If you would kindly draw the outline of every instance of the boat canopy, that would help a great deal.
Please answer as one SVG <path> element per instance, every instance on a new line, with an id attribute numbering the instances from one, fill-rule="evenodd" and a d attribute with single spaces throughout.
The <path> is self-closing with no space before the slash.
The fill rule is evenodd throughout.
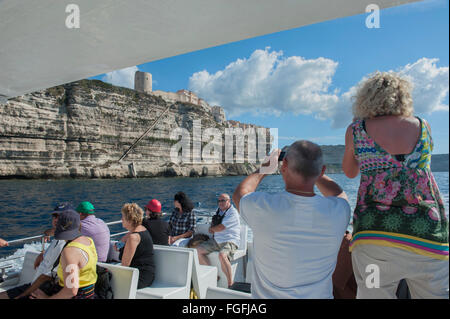
<path id="1" fill-rule="evenodd" d="M 72 1 L 48 0 L 1 0 L 0 5 L 0 97 L 5 99 L 124 68 L 206 48 L 348 16 L 364 13 L 369 4 L 376 3 L 380 9 L 417 1 L 413 0 L 208 0 L 80 0 Z"/>

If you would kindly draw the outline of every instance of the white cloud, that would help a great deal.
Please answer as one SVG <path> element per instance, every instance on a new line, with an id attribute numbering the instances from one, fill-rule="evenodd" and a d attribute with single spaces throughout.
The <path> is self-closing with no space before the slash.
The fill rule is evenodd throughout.
<path id="1" fill-rule="evenodd" d="M 126 68 L 118 70 L 117 70 L 107 73 L 103 76 L 101 80 L 108 83 L 118 86 L 134 89 L 134 82 L 135 72 L 139 70 L 137 66 L 133 66 L 131 67 Z"/>
<path id="2" fill-rule="evenodd" d="M 437 67 L 438 59 L 421 58 L 415 62 L 391 71 L 394 71 L 406 78 L 413 84 L 413 88 L 412 95 L 415 114 L 429 114 L 435 111 L 449 111 L 449 104 L 444 104 L 449 92 L 449 67 Z M 339 97 L 339 101 L 334 107 L 332 113 L 332 127 L 337 128 L 345 127 L 352 119 L 351 108 L 352 102 L 352 97 L 356 95 L 358 86 L 368 78 L 369 75 L 359 81 L 359 84 L 352 87 L 346 92 Z"/>
<path id="3" fill-rule="evenodd" d="M 306 115 L 310 114 L 320 119 L 331 119 L 333 128 L 342 128 L 349 124 L 352 119 L 351 109 L 352 97 L 356 94 L 357 84 L 340 95 L 337 90 L 331 91 L 332 80 L 338 65 L 336 61 L 320 57 L 315 59 L 306 59 L 298 56 L 284 57 L 282 52 L 269 51 L 270 47 L 263 50 L 255 50 L 248 59 L 239 59 L 213 74 L 205 70 L 193 74 L 189 80 L 189 89 L 205 100 L 211 105 L 221 105 L 230 117 L 249 112 L 255 114 L 263 113 L 277 115 L 286 112 Z M 439 110 L 448 110 L 449 106 L 443 103 L 448 96 L 449 77 L 449 67 L 437 67 L 438 59 L 421 58 L 417 62 L 397 68 L 396 72 L 409 77 L 414 86 L 413 96 L 416 113 L 428 113 Z M 364 77 L 359 83 L 363 81 L 368 77 Z"/>
<path id="4" fill-rule="evenodd" d="M 338 64 L 330 59 L 320 58 L 309 60 L 295 56 L 284 58 L 282 52 L 269 52 L 269 47 L 264 50 L 255 50 L 248 59 L 239 59 L 231 63 L 224 69 L 212 74 L 204 70 L 193 74 L 189 81 L 189 89 L 207 101 L 211 105 L 222 105 L 229 115 L 234 116 L 245 112 L 274 114 L 278 115 L 283 112 L 292 112 L 296 114 L 315 114 L 320 117 L 325 117 L 328 109 L 337 102 L 338 98 L 335 94 L 327 92 Z"/>
<path id="5" fill-rule="evenodd" d="M 399 70 L 399 73 L 408 77 L 409 77 L 414 86 L 413 95 L 414 108 L 417 113 L 429 113 L 440 110 L 449 110 L 449 105 L 443 104 L 445 99 L 448 95 L 449 89 L 449 67 L 436 67 L 437 59 L 422 58 L 412 64 L 408 64 Z"/>

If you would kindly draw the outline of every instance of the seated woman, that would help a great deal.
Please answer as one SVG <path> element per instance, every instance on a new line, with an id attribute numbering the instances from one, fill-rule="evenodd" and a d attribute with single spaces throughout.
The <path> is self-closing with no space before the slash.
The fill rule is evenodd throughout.
<path id="1" fill-rule="evenodd" d="M 161 219 L 162 214 L 161 211 L 161 203 L 155 199 L 151 199 L 145 207 L 146 218 L 144 218 L 142 224 L 149 232 L 152 238 L 154 244 L 159 245 L 168 245 L 168 240 L 170 233 L 170 226 L 165 220 Z"/>
<path id="2" fill-rule="evenodd" d="M 196 224 L 196 217 L 193 211 L 194 205 L 190 199 L 188 198 L 186 194 L 182 192 L 178 192 L 174 197 L 174 203 L 175 209 L 171 215 L 169 223 L 171 230 L 169 238 L 169 245 L 182 246 L 186 246 L 190 239 L 193 235 L 195 230 Z"/>
<path id="3" fill-rule="evenodd" d="M 144 288 L 149 286 L 153 283 L 154 277 L 153 243 L 150 234 L 142 224 L 144 213 L 142 209 L 135 203 L 131 204 L 125 204 L 122 208 L 122 221 L 123 227 L 127 229 L 130 233 L 124 236 L 121 240 L 125 245 L 120 252 L 121 265 L 139 269 L 138 289 Z"/>
<path id="4" fill-rule="evenodd" d="M 58 266 L 57 273 L 59 280 L 58 285 L 52 287 L 51 292 L 47 291 L 50 295 L 46 294 L 40 289 L 35 290 L 31 295 L 31 298 L 43 299 L 47 298 L 52 299 L 94 299 L 94 292 L 95 284 L 97 280 L 96 264 L 98 259 L 95 246 L 92 239 L 85 236 L 81 236 L 80 229 L 81 228 L 80 217 L 76 211 L 70 209 L 60 212 L 54 235 L 56 240 L 65 240 L 66 244 L 61 253 Z"/>

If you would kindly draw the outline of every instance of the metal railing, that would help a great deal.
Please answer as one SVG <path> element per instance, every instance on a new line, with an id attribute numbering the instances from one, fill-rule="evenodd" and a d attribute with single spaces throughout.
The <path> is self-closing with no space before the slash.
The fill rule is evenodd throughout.
<path id="1" fill-rule="evenodd" d="M 42 234 L 44 235 L 40 235 L 23 238 L 13 240 L 9 241 L 8 242 L 9 245 L 14 244 L 16 244 L 33 240 L 40 240 L 42 245 L 42 251 L 46 250 L 45 249 L 45 244 L 47 241 L 51 236 L 49 236 Z M 0 261 L 5 262 L 14 260 L 22 258 L 24 258 L 25 254 L 20 256 L 10 257 Z M 110 235 L 110 239 L 111 238 L 129 233 L 127 231 L 117 233 L 113 234 Z M 115 221 L 106 223 L 107 226 L 110 226 L 122 223 L 122 220 L 117 220 L 119 221 Z M 6 265 L 0 266 L 0 271 L 4 272 L 5 268 L 9 268 L 13 265 L 10 264 Z M 167 215 L 166 213 L 162 213 L 163 216 Z"/>
<path id="2" fill-rule="evenodd" d="M 23 238 L 16 239 L 12 240 L 8 240 L 8 245 L 22 243 L 34 240 L 38 240 L 41 242 L 42 246 L 42 251 L 46 250 L 45 249 L 45 244 L 47 241 L 51 236 L 49 236 L 42 234 L 44 235 L 40 235 Z M 26 255 L 19 255 L 21 256 L 10 257 L 3 260 L 1 260 L 1 262 L 5 262 L 14 260 L 22 258 Z M 129 231 L 125 231 L 123 232 L 116 233 L 110 235 L 111 238 L 114 237 L 126 234 Z M 105 224 L 108 226 L 119 224 L 123 221 L 120 220 L 107 223 Z M 11 263 L 10 265 L 6 265 L 0 266 L 0 271 L 1 269 L 4 273 L 4 269 L 12 267 Z"/>

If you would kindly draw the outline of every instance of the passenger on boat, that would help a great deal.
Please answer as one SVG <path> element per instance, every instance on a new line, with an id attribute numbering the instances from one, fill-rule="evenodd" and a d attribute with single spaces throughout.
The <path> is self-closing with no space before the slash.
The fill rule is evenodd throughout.
<path id="1" fill-rule="evenodd" d="M 5 247 L 9 245 L 7 241 L 1 238 L 0 239 L 0 247 Z"/>
<path id="2" fill-rule="evenodd" d="M 80 213 L 81 227 L 81 231 L 82 235 L 87 236 L 93 239 L 97 250 L 98 258 L 98 262 L 106 262 L 109 250 L 110 244 L 110 232 L 109 228 L 103 220 L 95 216 L 94 206 L 88 201 L 85 201 L 80 203 L 76 209 L 77 212 Z"/>
<path id="3" fill-rule="evenodd" d="M 335 299 L 356 299 L 357 286 L 352 266 L 351 254 L 349 251 L 349 246 L 352 236 L 347 230 L 342 240 L 340 248 L 338 254 L 336 267 L 332 277 L 333 283 L 333 295 Z"/>
<path id="4" fill-rule="evenodd" d="M 65 244 L 65 240 L 56 240 L 51 241 L 47 249 L 35 258 L 34 267 L 36 272 L 31 282 L 8 290 L 0 294 L 0 299 L 13 299 L 28 298 L 29 295 L 37 289 L 44 283 L 52 279 L 52 275 L 51 273 L 55 262 L 59 256 Z M 56 206 L 51 214 L 52 216 L 52 225 L 55 230 L 59 215 L 62 211 L 73 208 L 69 203 L 63 203 Z"/>
<path id="5" fill-rule="evenodd" d="M 153 242 L 149 232 L 147 230 L 142 224 L 144 213 L 142 209 L 135 203 L 127 203 L 122 208 L 122 225 L 130 232 L 120 240 L 125 243 L 125 246 L 121 248 L 119 257 L 121 260 L 121 266 L 133 267 L 139 269 L 138 289 L 144 288 L 150 286 L 153 282 L 154 278 L 155 268 L 153 257 Z"/>
<path id="6" fill-rule="evenodd" d="M 96 265 L 98 260 L 94 242 L 91 238 L 81 235 L 80 228 L 81 228 L 80 215 L 75 211 L 70 209 L 64 211 L 59 214 L 55 232 L 55 240 L 65 240 L 66 244 L 60 255 L 57 273 L 59 279 L 57 284 L 50 289 L 52 291 L 49 295 L 39 288 L 32 293 L 30 297 L 41 299 L 47 298 L 54 299 L 93 299 L 95 295 L 94 290 L 97 279 Z"/>
<path id="7" fill-rule="evenodd" d="M 213 237 L 197 246 L 198 255 L 200 264 L 206 265 L 210 265 L 207 255 L 214 251 L 218 251 L 222 269 L 227 278 L 229 288 L 233 285 L 232 274 L 232 270 L 230 261 L 240 244 L 240 221 L 239 214 L 236 209 L 231 203 L 230 195 L 224 193 L 219 196 L 218 201 L 218 208 L 209 229 L 209 233 L 211 233 Z"/>
<path id="8" fill-rule="evenodd" d="M 170 233 L 170 227 L 168 223 L 160 217 L 162 216 L 161 209 L 161 203 L 155 199 L 150 200 L 145 207 L 146 216 L 143 221 L 142 224 L 149 232 L 153 240 L 153 244 L 160 245 L 168 245 L 168 240 Z"/>
<path id="9" fill-rule="evenodd" d="M 414 116 L 411 83 L 394 72 L 384 73 L 377 72 L 361 84 L 357 92 L 353 108 L 354 122 L 347 128 L 345 140 L 345 152 L 342 165 L 344 173 L 350 178 L 355 178 L 360 172 L 360 185 L 353 217 L 353 237 L 350 247 L 355 277 L 358 285 L 357 298 L 396 298 L 396 290 L 401 279 L 406 279 L 412 298 L 449 298 L 449 268 L 448 223 L 441 195 L 430 168 L 431 157 L 433 146 L 430 127 L 425 120 Z M 379 288 L 373 289 L 366 285 L 366 270 L 369 265 L 377 265 L 379 272 Z"/>
<path id="10" fill-rule="evenodd" d="M 278 166 L 270 163 L 278 163 L 280 151 L 274 151 L 258 170 L 243 180 L 234 192 L 233 201 L 244 220 L 252 230 L 254 254 L 252 266 L 251 291 L 253 298 L 312 298 L 333 299 L 332 275 L 335 268 L 342 237 L 349 223 L 350 209 L 346 194 L 339 185 L 326 175 L 320 146 L 305 140 L 293 143 L 288 149 L 280 169 L 285 185 L 285 191 L 268 193 L 255 191 L 266 175 L 277 171 Z M 315 185 L 324 196 L 315 193 Z"/>
<path id="11" fill-rule="evenodd" d="M 180 246 L 186 246 L 193 235 L 195 230 L 196 224 L 196 217 L 193 211 L 194 205 L 190 199 L 188 198 L 186 194 L 182 192 L 178 192 L 174 197 L 174 203 L 175 209 L 172 214 L 170 218 L 169 223 L 171 231 L 169 238 L 169 245 Z"/>

